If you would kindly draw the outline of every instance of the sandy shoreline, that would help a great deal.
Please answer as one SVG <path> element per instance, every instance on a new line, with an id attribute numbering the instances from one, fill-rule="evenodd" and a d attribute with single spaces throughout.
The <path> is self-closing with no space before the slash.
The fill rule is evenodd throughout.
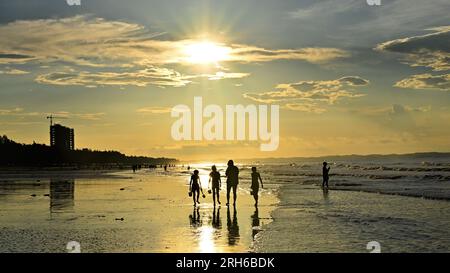
<path id="1" fill-rule="evenodd" d="M 4 176 L 0 174 L 0 180 L 9 182 L 0 184 L 0 252 L 66 252 L 66 244 L 70 241 L 77 241 L 81 243 L 83 252 L 246 252 L 253 251 L 254 240 L 265 224 L 271 221 L 270 213 L 277 201 L 274 195 L 269 192 L 264 193 L 257 211 L 244 183 L 240 187 L 237 208 L 223 206 L 225 202 L 224 190 L 221 191 L 222 206 L 213 208 L 210 194 L 200 200 L 201 204 L 196 209 L 192 205 L 192 199 L 187 196 L 189 176 L 174 172 L 163 173 L 144 169 L 135 174 L 131 171 L 116 172 L 106 175 L 88 171 L 78 172 L 45 172 L 36 176 L 24 173 Z M 36 184 L 37 178 L 41 181 Z"/>
<path id="2" fill-rule="evenodd" d="M 165 172 L 158 170 L 142 170 L 135 174 L 131 171 L 105 170 L 47 170 L 35 171 L 15 170 L 0 174 L 0 238 L 1 252 L 65 252 L 64 243 L 73 240 L 81 240 L 84 252 L 306 252 L 366 252 L 366 243 L 373 240 L 381 242 L 384 252 L 450 252 L 450 206 L 448 201 L 429 200 L 434 192 L 427 191 L 418 198 L 402 196 L 415 191 L 406 191 L 414 186 L 382 184 L 332 182 L 330 190 L 325 192 L 320 189 L 317 179 L 313 184 L 302 179 L 276 185 L 271 181 L 266 181 L 268 190 L 263 192 L 259 209 L 255 210 L 245 179 L 240 183 L 237 209 L 224 206 L 213 208 L 209 194 L 198 208 L 192 207 L 192 201 L 187 195 L 188 172 L 181 170 Z M 415 192 L 423 192 L 424 187 L 416 187 Z M 445 198 L 447 192 L 435 190 Z M 225 190 L 220 193 L 224 204 Z"/>

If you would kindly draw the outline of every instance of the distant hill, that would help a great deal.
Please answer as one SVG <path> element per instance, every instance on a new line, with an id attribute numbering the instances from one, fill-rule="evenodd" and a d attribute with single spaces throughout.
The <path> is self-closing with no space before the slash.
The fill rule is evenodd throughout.
<path id="1" fill-rule="evenodd" d="M 167 164 L 173 164 L 177 162 L 177 160 L 172 158 L 157 158 L 137 156 L 128 156 L 116 151 L 95 151 L 87 149 L 67 151 L 59 151 L 47 145 L 34 143 L 32 144 L 23 144 L 17 143 L 5 136 L 1 136 L 0 139 L 0 166 L 13 165 L 40 165 L 77 164 L 124 164 L 128 165 L 137 164 L 148 164 L 152 165 Z"/>

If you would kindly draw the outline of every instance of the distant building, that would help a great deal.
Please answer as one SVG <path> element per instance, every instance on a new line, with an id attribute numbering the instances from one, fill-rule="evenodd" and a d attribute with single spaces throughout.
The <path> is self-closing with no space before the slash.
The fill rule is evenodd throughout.
<path id="1" fill-rule="evenodd" d="M 75 146 L 74 141 L 74 130 L 70 128 L 63 126 L 59 124 L 55 124 L 50 126 L 50 144 L 51 146 L 56 148 L 59 150 L 74 150 Z"/>

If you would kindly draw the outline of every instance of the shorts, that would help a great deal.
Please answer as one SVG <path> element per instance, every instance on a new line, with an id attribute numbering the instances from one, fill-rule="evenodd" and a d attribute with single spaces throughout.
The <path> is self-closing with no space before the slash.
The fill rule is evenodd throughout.
<path id="1" fill-rule="evenodd" d="M 198 191 L 197 192 L 201 189 L 200 188 L 198 184 L 192 184 L 192 192 Z"/>

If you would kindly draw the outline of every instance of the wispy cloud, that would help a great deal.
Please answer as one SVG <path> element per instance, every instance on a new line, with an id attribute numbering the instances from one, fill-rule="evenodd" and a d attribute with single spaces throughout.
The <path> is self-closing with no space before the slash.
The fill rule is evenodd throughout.
<path id="1" fill-rule="evenodd" d="M 292 110 L 312 112 L 317 113 L 321 113 L 325 111 L 322 107 L 318 107 L 317 102 L 332 104 L 343 98 L 355 98 L 364 96 L 365 94 L 355 92 L 354 88 L 368 85 L 369 81 L 360 77 L 354 76 L 348 76 L 333 80 L 311 81 L 302 81 L 294 83 L 280 84 L 276 86 L 276 91 L 265 92 L 261 93 L 247 93 L 243 94 L 244 98 L 250 99 L 257 102 L 264 103 L 284 103 L 284 108 Z"/>
<path id="2" fill-rule="evenodd" d="M 89 87 L 108 86 L 133 86 L 144 87 L 150 84 L 160 86 L 172 86 L 176 87 L 183 86 L 191 82 L 188 77 L 183 76 L 178 72 L 172 69 L 157 67 L 148 68 L 131 72 L 89 72 L 85 71 L 77 72 L 55 72 L 39 75 L 35 80 L 39 83 L 43 84 L 62 85 L 73 85 Z"/>
<path id="3" fill-rule="evenodd" d="M 0 116 L 11 116 L 23 118 L 30 117 L 38 117 L 40 116 L 44 118 L 50 115 L 61 118 L 73 118 L 85 120 L 99 120 L 103 118 L 106 114 L 102 112 L 92 113 L 76 113 L 65 111 L 59 111 L 51 113 L 37 112 L 29 112 L 24 110 L 26 109 L 19 107 L 14 108 L 6 109 L 0 109 Z"/>
<path id="4" fill-rule="evenodd" d="M 189 64 L 186 47 L 199 41 L 191 40 L 168 40 L 154 39 L 162 33 L 149 31 L 141 25 L 118 21 L 111 21 L 100 18 L 93 18 L 86 16 L 75 16 L 70 18 L 17 21 L 0 26 L 0 34 L 2 38 L 0 42 L 0 63 L 21 63 L 33 60 L 44 62 L 62 61 L 79 65 L 99 67 L 109 66 L 128 67 L 138 65 L 158 65 L 172 63 L 182 63 Z M 313 62 L 321 62 L 347 56 L 347 52 L 333 48 L 268 49 L 252 45 L 216 43 L 216 46 L 226 48 L 228 53 L 222 61 L 245 62 L 260 62 L 284 59 L 303 60 Z"/>
<path id="5" fill-rule="evenodd" d="M 89 16 L 80 15 L 72 17 L 56 19 L 26 20 L 16 21 L 6 24 L 0 25 L 0 64 L 17 64 L 32 63 L 47 67 L 53 64 L 70 66 L 81 72 L 67 72 L 55 71 L 37 76 L 36 82 L 45 84 L 62 85 L 75 85 L 88 87 L 103 86 L 146 86 L 150 84 L 161 86 L 183 86 L 190 83 L 190 79 L 204 77 L 210 80 L 236 79 L 249 76 L 248 73 L 227 72 L 221 71 L 210 74 L 194 74 L 185 76 L 174 69 L 173 65 L 191 66 L 196 65 L 189 61 L 189 52 L 185 49 L 199 41 L 190 39 L 174 40 L 162 40 L 159 32 L 151 32 L 142 25 L 125 22 L 108 20 Z M 315 63 L 322 63 L 349 56 L 347 52 L 336 48 L 326 48 L 314 47 L 290 49 L 271 49 L 259 47 L 255 45 L 237 44 L 229 44 L 218 42 L 213 42 L 215 47 L 224 49 L 225 54 L 221 57 L 220 62 L 237 62 L 241 63 L 262 62 L 268 62 L 276 60 L 297 60 Z M 26 73 L 16 70 L 7 74 Z M 108 69 L 115 72 L 104 72 Z"/>
<path id="6" fill-rule="evenodd" d="M 0 76 L 1 74 L 10 75 L 22 75 L 29 74 L 29 72 L 27 71 L 22 70 L 18 69 L 11 68 L 7 68 L 7 70 L 0 70 Z"/>
<path id="7" fill-rule="evenodd" d="M 326 109 L 319 106 L 317 105 L 319 104 L 307 101 L 302 102 L 287 103 L 282 107 L 285 109 L 295 111 L 312 113 L 319 114 L 326 112 Z"/>
<path id="8" fill-rule="evenodd" d="M 401 88 L 420 89 L 432 89 L 437 90 L 450 91 L 450 74 L 439 75 L 423 74 L 413 75 L 398 82 L 393 86 Z"/>
<path id="9" fill-rule="evenodd" d="M 170 113 L 172 109 L 173 108 L 167 107 L 152 106 L 150 107 L 145 107 L 137 109 L 136 112 L 144 114 L 161 114 Z"/>
<path id="10" fill-rule="evenodd" d="M 250 73 L 245 73 L 227 72 L 220 71 L 213 74 L 203 74 L 199 76 L 192 76 L 195 77 L 205 77 L 209 79 L 210 80 L 232 79 L 239 79 L 244 78 L 250 76 Z"/>
<path id="11" fill-rule="evenodd" d="M 415 36 L 392 40 L 377 45 L 376 50 L 405 54 L 404 62 L 413 67 L 419 66 L 432 68 L 435 71 L 442 71 L 450 69 L 450 26 L 445 26 L 429 29 L 432 32 L 424 35 Z"/>

